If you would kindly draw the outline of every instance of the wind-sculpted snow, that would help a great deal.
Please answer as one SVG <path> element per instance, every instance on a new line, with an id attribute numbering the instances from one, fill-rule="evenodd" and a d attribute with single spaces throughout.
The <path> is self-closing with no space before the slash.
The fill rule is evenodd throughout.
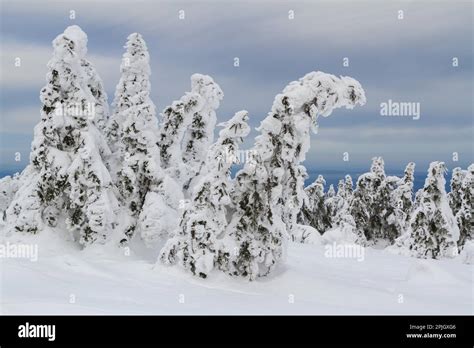
<path id="1" fill-rule="evenodd" d="M 233 279 L 217 271 L 204 280 L 176 268 L 154 263 L 154 253 L 133 252 L 128 256 L 118 249 L 105 249 L 101 246 L 79 250 L 69 242 L 58 240 L 58 235 L 45 230 L 44 234 L 21 239 L 8 239 L 11 243 L 38 244 L 38 262 L 32 262 L 28 259 L 2 258 L 2 293 L 0 304 L 3 315 L 70 315 L 74 314 L 89 315 L 175 315 L 179 314 L 194 315 L 216 314 L 225 315 L 260 315 L 264 314 L 311 315 L 368 315 L 372 314 L 395 315 L 472 315 L 472 265 L 462 264 L 460 259 L 423 260 L 391 254 L 384 250 L 366 248 L 362 262 L 355 258 L 326 256 L 326 248 L 332 245 L 290 243 L 284 268 L 272 274 L 264 281 L 249 282 L 238 278 Z M 467 251 L 465 256 L 473 262 L 473 247 L 468 255 Z M 75 303 L 68 302 L 71 293 L 75 295 Z M 399 294 L 403 294 L 403 303 L 399 302 Z"/>

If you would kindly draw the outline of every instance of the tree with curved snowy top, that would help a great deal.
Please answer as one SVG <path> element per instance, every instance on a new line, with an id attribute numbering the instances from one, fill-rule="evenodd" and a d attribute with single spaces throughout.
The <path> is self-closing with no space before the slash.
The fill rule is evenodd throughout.
<path id="1" fill-rule="evenodd" d="M 258 129 L 261 133 L 256 139 L 253 151 L 252 161 L 247 162 L 242 170 L 237 173 L 236 180 L 235 200 L 237 208 L 228 231 L 235 239 L 239 253 L 233 260 L 234 268 L 232 274 L 246 277 L 251 279 L 268 274 L 283 256 L 285 239 L 290 238 L 291 234 L 296 232 L 296 219 L 301 207 L 304 195 L 303 179 L 305 172 L 300 164 L 304 159 L 310 145 L 310 130 L 317 131 L 317 121 L 319 116 L 329 116 L 335 108 L 341 107 L 352 108 L 358 104 L 362 105 L 366 102 L 364 92 L 358 81 L 348 77 L 338 77 L 320 72 L 312 72 L 297 81 L 291 83 L 276 97 L 271 110 Z"/>
<path id="2" fill-rule="evenodd" d="M 208 152 L 206 163 L 206 167 L 194 189 L 191 202 L 184 212 L 182 217 L 177 235 L 169 240 L 162 251 L 160 258 L 165 264 L 179 263 L 183 267 L 195 274 L 205 279 L 215 266 L 227 271 L 232 248 L 227 246 L 223 234 L 227 225 L 228 207 L 231 203 L 230 196 L 231 187 L 230 170 L 232 165 L 239 162 L 238 149 L 239 145 L 251 130 L 247 123 L 249 114 L 245 111 L 239 111 L 229 121 L 220 124 L 223 128 L 219 133 L 219 139 L 213 144 Z"/>
<path id="3" fill-rule="evenodd" d="M 95 123 L 95 107 L 97 100 L 88 84 L 90 78 L 84 68 L 85 56 L 87 49 L 87 35 L 77 26 L 70 26 L 53 41 L 54 54 L 48 65 L 47 84 L 41 91 L 40 98 L 43 105 L 40 123 L 36 126 L 30 157 L 30 163 L 26 171 L 29 178 L 18 191 L 6 213 L 8 225 L 19 231 L 38 232 L 44 225 L 63 227 L 79 237 L 81 244 L 89 244 L 97 240 L 103 241 L 113 228 L 115 220 L 114 212 L 117 206 L 108 171 L 104 164 L 100 149 L 104 146 L 105 142 Z"/>
<path id="4" fill-rule="evenodd" d="M 183 151 L 181 147 L 184 136 L 194 117 L 202 108 L 204 100 L 196 91 L 187 93 L 178 100 L 173 102 L 170 106 L 167 106 L 161 114 L 162 120 L 159 130 L 158 143 L 160 150 L 161 162 L 162 166 L 172 178 L 173 177 L 182 187 L 188 179 L 189 180 L 188 174 L 183 159 Z"/>
<path id="5" fill-rule="evenodd" d="M 192 181 L 196 182 L 199 181 L 198 177 L 205 161 L 209 148 L 213 141 L 216 122 L 216 114 L 215 110 L 219 107 L 220 102 L 223 98 L 224 94 L 218 84 L 208 75 L 196 74 L 191 75 L 191 93 L 197 93 L 201 98 L 200 109 L 193 113 L 191 122 L 184 135 L 182 152 L 183 160 L 188 170 L 187 176 L 184 187 L 185 190 L 192 189 Z"/>
<path id="6" fill-rule="evenodd" d="M 428 170 L 428 175 L 425 182 L 424 188 L 418 191 L 413 211 L 411 217 L 408 231 L 397 240 L 397 246 L 401 247 L 406 250 L 412 255 L 421 258 L 432 258 L 437 259 L 445 257 L 455 257 L 458 253 L 459 229 L 450 207 L 445 189 L 445 180 L 444 175 L 446 171 L 446 165 L 442 162 L 432 162 Z"/>

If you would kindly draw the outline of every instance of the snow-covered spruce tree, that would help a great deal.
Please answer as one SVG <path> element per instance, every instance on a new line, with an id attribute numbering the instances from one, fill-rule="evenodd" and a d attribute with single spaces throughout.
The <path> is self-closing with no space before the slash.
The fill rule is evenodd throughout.
<path id="1" fill-rule="evenodd" d="M 192 188 L 192 181 L 199 181 L 198 177 L 201 169 L 206 158 L 208 150 L 214 139 L 214 131 L 216 123 L 216 114 L 215 110 L 219 107 L 220 102 L 223 98 L 224 94 L 218 84 L 208 75 L 196 74 L 191 75 L 191 92 L 199 95 L 202 99 L 200 105 L 199 111 L 193 113 L 191 123 L 184 134 L 182 155 L 188 171 L 184 189 Z"/>
<path id="2" fill-rule="evenodd" d="M 376 238 L 375 231 L 379 231 L 379 220 L 374 219 L 375 213 L 375 200 L 377 189 L 385 178 L 385 173 L 383 167 L 383 159 L 380 157 L 373 158 L 370 172 L 360 175 L 357 181 L 355 191 L 354 189 L 350 210 L 351 214 L 353 217 L 357 228 L 359 232 L 363 233 L 367 240 L 371 241 Z"/>
<path id="3" fill-rule="evenodd" d="M 4 215 L 8 207 L 13 199 L 21 184 L 20 173 L 16 173 L 12 176 L 6 176 L 0 179 L 0 221 L 6 217 Z"/>
<path id="4" fill-rule="evenodd" d="M 326 182 L 322 175 L 318 175 L 317 179 L 312 184 L 305 188 L 306 197 L 305 197 L 298 219 L 298 223 L 310 226 L 316 229 L 322 234 L 327 230 L 331 228 L 330 216 L 329 216 L 325 202 L 324 186 Z"/>
<path id="5" fill-rule="evenodd" d="M 149 61 L 150 60 L 146 44 L 141 35 L 136 32 L 128 36 L 121 66 L 122 76 L 116 89 L 115 108 L 109 134 L 113 138 L 118 131 L 116 150 L 114 157 L 118 160 L 116 184 L 120 193 L 120 198 L 126 208 L 130 219 L 127 223 L 122 243 L 128 242 L 135 233 L 147 194 L 153 190 L 157 190 L 163 179 L 163 175 L 160 165 L 160 156 L 157 144 L 158 138 L 158 127 L 155 112 L 155 106 L 150 97 L 150 91 L 151 87 L 149 79 L 151 72 Z"/>
<path id="6" fill-rule="evenodd" d="M 231 166 L 239 161 L 238 148 L 243 139 L 251 131 L 247 123 L 249 114 L 245 111 L 239 111 L 230 120 L 219 125 L 225 127 L 220 132 L 218 141 L 213 144 L 208 152 L 205 171 L 202 175 L 200 181 L 196 184 L 190 205 L 184 212 L 181 219 L 179 231 L 175 237 L 170 239 L 161 254 L 161 260 L 166 264 L 178 263 L 195 275 L 204 278 L 216 267 L 227 271 L 232 247 L 227 247 L 221 237 L 227 226 L 227 206 L 231 203 L 230 196 L 231 185 L 230 172 Z"/>
<path id="7" fill-rule="evenodd" d="M 395 176 L 386 176 L 378 188 L 376 192 L 374 203 L 374 214 L 373 218 L 379 223 L 379 230 L 374 234 L 378 237 L 372 241 L 383 247 L 384 246 L 392 245 L 395 241 L 405 230 L 405 221 L 397 219 L 400 215 L 400 210 L 398 207 L 398 203 L 393 196 L 400 183 L 400 178 Z"/>
<path id="8" fill-rule="evenodd" d="M 392 177 L 387 178 L 384 169 L 384 160 L 380 157 L 375 157 L 372 161 L 370 172 L 361 175 L 358 179 L 351 204 L 350 211 L 354 219 L 358 231 L 362 232 L 369 244 L 376 244 L 380 243 L 384 244 L 393 242 L 393 232 L 384 230 L 395 220 L 387 220 L 393 213 L 393 209 L 391 197 L 391 193 L 398 178 Z"/>
<path id="9" fill-rule="evenodd" d="M 467 241 L 474 241 L 474 164 L 471 164 L 468 168 L 466 172 L 461 185 L 458 189 L 460 194 L 461 203 L 455 216 L 460 232 L 460 236 L 458 242 L 458 246 L 461 251 L 463 249 Z"/>
<path id="10" fill-rule="evenodd" d="M 110 176 L 104 165 L 99 148 L 105 142 L 93 121 L 95 115 L 91 111 L 96 103 L 96 99 L 87 85 L 88 77 L 82 65 L 87 49 L 87 35 L 77 26 L 70 26 L 53 41 L 54 54 L 48 65 L 47 84 L 41 91 L 40 98 L 43 105 L 40 122 L 35 128 L 27 179 L 18 191 L 6 214 L 8 225 L 17 231 L 38 232 L 45 224 L 54 227 L 60 224 L 76 235 L 82 244 L 89 244 L 97 240 L 103 241 L 113 226 L 115 218 L 116 199 L 111 188 Z"/>
<path id="11" fill-rule="evenodd" d="M 243 276 L 251 279 L 268 274 L 276 265 L 284 253 L 284 240 L 291 237 L 304 196 L 303 177 L 305 172 L 300 164 L 304 160 L 310 144 L 310 130 L 317 131 L 317 116 L 329 116 L 334 108 L 343 107 L 352 108 L 356 105 L 365 103 L 364 91 L 358 82 L 348 77 L 338 77 L 320 72 L 312 72 L 297 81 L 291 83 L 276 97 L 271 111 L 258 128 L 261 133 L 256 139 L 252 158 L 237 175 L 234 199 L 237 207 L 228 230 L 237 243 L 238 253 L 231 258 L 233 267 L 229 274 Z"/>
<path id="12" fill-rule="evenodd" d="M 151 73 L 149 62 L 150 58 L 146 44 L 141 35 L 137 33 L 133 33 L 128 36 L 125 46 L 125 53 L 123 54 L 120 69 L 121 73 L 121 77 L 116 87 L 113 104 L 113 111 L 108 121 L 107 128 L 107 139 L 113 153 L 120 151 L 122 126 L 126 118 L 127 111 L 135 105 L 144 94 L 149 94 L 150 88 L 149 77 Z"/>
<path id="13" fill-rule="evenodd" d="M 425 182 L 424 188 L 419 191 L 413 210 L 408 231 L 397 240 L 397 245 L 406 248 L 411 255 L 421 258 L 432 258 L 437 259 L 445 257 L 455 257 L 458 253 L 457 243 L 459 239 L 459 229 L 450 207 L 445 189 L 445 180 L 444 175 L 446 171 L 446 165 L 442 162 L 432 162 L 428 170 L 428 175 Z"/>
<path id="14" fill-rule="evenodd" d="M 450 191 L 448 194 L 449 203 L 455 217 L 461 208 L 462 202 L 461 192 L 462 184 L 467 172 L 461 169 L 460 167 L 457 167 L 452 170 L 452 175 L 450 183 Z"/>
<path id="15" fill-rule="evenodd" d="M 353 191 L 353 183 L 352 178 L 350 175 L 346 175 L 344 181 L 344 187 L 343 185 L 344 190 L 344 194 L 345 198 L 349 205 L 352 199 Z"/>
<path id="16" fill-rule="evenodd" d="M 330 225 L 331 225 L 332 228 L 335 224 L 334 218 L 336 215 L 337 210 L 337 206 L 336 191 L 333 184 L 331 184 L 325 195 L 324 199 L 324 203 Z"/>
<path id="17" fill-rule="evenodd" d="M 325 199 L 328 199 L 336 196 L 336 192 L 334 188 L 334 186 L 335 185 L 331 184 L 325 195 Z"/>
<path id="18" fill-rule="evenodd" d="M 332 228 L 339 230 L 339 239 L 344 242 L 365 244 L 365 239 L 362 233 L 357 231 L 354 220 L 350 213 L 350 204 L 352 200 L 351 190 L 352 188 L 352 179 L 348 174 L 344 179 L 339 180 L 337 194 L 334 193 L 334 188 L 326 199 L 325 204 L 327 208 Z"/>
<path id="19" fill-rule="evenodd" d="M 395 208 L 395 214 L 397 222 L 400 224 L 400 231 L 402 235 L 408 227 L 410 216 L 411 211 L 413 206 L 413 193 L 414 177 L 415 163 L 411 162 L 407 164 L 404 172 L 404 176 L 398 184 L 397 188 L 392 193 L 393 204 Z"/>
<path id="20" fill-rule="evenodd" d="M 66 222 L 66 226 L 70 231 L 80 231 L 80 243 L 84 245 L 91 244 L 96 241 L 101 242 L 105 242 L 110 231 L 115 227 L 116 221 L 115 210 L 118 206 L 115 196 L 113 196 L 112 181 L 110 175 L 103 162 L 95 137 L 90 133 L 86 131 L 81 134 L 79 146 L 76 151 L 73 161 L 67 170 L 68 178 L 67 182 L 68 198 L 66 202 L 66 207 L 69 212 Z M 46 219 L 52 219 L 49 215 Z"/>
<path id="21" fill-rule="evenodd" d="M 162 167 L 179 183 L 183 186 L 186 181 L 189 180 L 188 174 L 183 159 L 183 151 L 181 147 L 184 136 L 194 117 L 198 117 L 200 111 L 203 106 L 204 99 L 196 92 L 188 92 L 177 101 L 175 101 L 169 106 L 165 108 L 161 115 L 162 120 L 159 131 L 158 145 L 160 149 L 161 163 Z"/>

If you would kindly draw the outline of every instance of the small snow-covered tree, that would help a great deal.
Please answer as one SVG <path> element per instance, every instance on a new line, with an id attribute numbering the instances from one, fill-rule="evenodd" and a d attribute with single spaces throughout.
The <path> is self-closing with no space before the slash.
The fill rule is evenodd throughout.
<path id="1" fill-rule="evenodd" d="M 38 232 L 45 224 L 54 227 L 65 222 L 65 228 L 77 236 L 82 244 L 88 244 L 98 240 L 103 240 L 105 235 L 112 230 L 115 218 L 116 199 L 111 188 L 108 172 L 104 164 L 100 149 L 106 144 L 95 123 L 95 107 L 97 100 L 88 84 L 90 80 L 83 64 L 87 50 L 87 35 L 77 26 L 70 26 L 53 41 L 54 54 L 48 64 L 47 85 L 41 90 L 40 97 L 43 107 L 41 113 L 41 121 L 36 127 L 31 151 L 28 179 L 18 191 L 7 212 L 8 225 L 19 231 Z"/>
<path id="2" fill-rule="evenodd" d="M 303 203 L 299 217 L 299 223 L 310 226 L 316 229 L 322 234 L 331 227 L 330 217 L 327 210 L 327 206 L 325 204 L 325 199 L 324 186 L 326 182 L 322 175 L 318 175 L 317 179 L 312 184 L 305 188 L 306 196 Z"/>
<path id="3" fill-rule="evenodd" d="M 251 131 L 247 123 L 249 114 L 245 111 L 239 111 L 230 120 L 219 125 L 225 127 L 220 132 L 218 141 L 213 144 L 208 152 L 205 171 L 195 187 L 190 206 L 185 210 L 181 219 L 179 231 L 175 237 L 169 240 L 161 254 L 161 260 L 167 264 L 172 264 L 177 262 L 195 275 L 206 278 L 213 268 L 217 267 L 228 271 L 230 254 L 233 250 L 225 247 L 221 240 L 227 225 L 227 206 L 231 204 L 230 195 L 231 186 L 230 173 L 231 166 L 239 161 L 238 148 L 243 139 Z"/>
<path id="4" fill-rule="evenodd" d="M 191 181 L 196 180 L 200 172 L 214 138 L 214 131 L 216 123 L 216 114 L 215 110 L 219 107 L 220 102 L 223 98 L 224 94 L 218 84 L 208 75 L 196 74 L 191 75 L 191 93 L 196 93 L 201 97 L 201 101 L 199 110 L 193 113 L 191 122 L 184 135 L 182 152 L 183 160 L 188 169 L 188 178 L 184 188 L 187 189 L 192 186 Z"/>
<path id="5" fill-rule="evenodd" d="M 394 200 L 394 193 L 400 183 L 400 178 L 392 176 L 386 176 L 384 168 L 384 160 L 380 157 L 373 158 L 370 172 L 362 175 L 358 178 L 356 188 L 354 192 L 350 210 L 356 224 L 357 229 L 364 234 L 365 238 L 370 245 L 386 246 L 393 243 L 398 236 L 403 232 L 404 226 L 404 221 L 399 221 L 398 217 L 399 215 L 396 198 Z"/>
<path id="6" fill-rule="evenodd" d="M 458 250 L 457 243 L 459 239 L 459 230 L 454 216 L 450 208 L 445 188 L 445 180 L 444 175 L 446 171 L 446 165 L 442 162 L 432 162 L 430 165 L 424 187 L 418 193 L 411 217 L 408 231 L 397 240 L 397 245 L 407 249 L 411 255 L 421 258 L 432 258 L 453 257 L 458 254 Z"/>
<path id="7" fill-rule="evenodd" d="M 449 203 L 454 215 L 458 213 L 461 208 L 462 202 L 462 194 L 461 190 L 463 181 L 467 173 L 467 172 L 463 170 L 459 167 L 457 167 L 452 170 L 452 175 L 450 183 L 450 191 L 448 194 Z"/>
<path id="8" fill-rule="evenodd" d="M 351 190 L 352 188 L 352 178 L 347 174 L 344 180 L 339 180 L 337 194 L 330 193 L 330 196 L 326 199 L 325 203 L 328 208 L 332 228 L 336 228 L 340 231 L 340 235 L 345 242 L 365 244 L 365 239 L 362 233 L 356 229 L 355 221 L 350 212 L 350 204 L 352 200 Z"/>
<path id="9" fill-rule="evenodd" d="M 399 220 L 399 213 L 398 202 L 395 201 L 393 197 L 394 193 L 397 189 L 400 182 L 400 178 L 395 176 L 386 176 L 378 188 L 377 187 L 374 203 L 374 214 L 373 218 L 378 222 L 377 229 L 374 234 L 377 238 L 373 241 L 382 246 L 387 246 L 393 244 L 398 237 L 404 232 L 405 224 L 405 220 Z"/>
<path id="10" fill-rule="evenodd" d="M 6 176 L 0 179 L 0 220 L 4 218 L 4 214 L 14 197 L 16 193 L 21 185 L 21 178 L 19 173 L 16 173 L 12 176 Z"/>
<path id="11" fill-rule="evenodd" d="M 335 192 L 334 186 L 335 185 L 331 184 L 325 195 L 325 199 L 328 199 L 334 197 L 336 194 L 336 190 Z"/>
<path id="12" fill-rule="evenodd" d="M 408 227 L 411 212 L 413 204 L 413 193 L 414 177 L 415 163 L 411 162 L 407 164 L 404 172 L 404 176 L 398 184 L 397 188 L 393 190 L 392 196 L 396 219 L 398 224 L 400 224 L 400 231 L 402 235 Z"/>
<path id="13" fill-rule="evenodd" d="M 343 185 L 345 199 L 346 199 L 349 205 L 352 199 L 353 191 L 353 183 L 352 178 L 350 175 L 346 175 L 344 181 L 344 187 Z"/>
<path id="14" fill-rule="evenodd" d="M 474 164 L 471 164 L 468 168 L 465 174 L 460 187 L 457 188 L 461 202 L 455 216 L 459 228 L 460 234 L 458 245 L 459 249 L 462 250 L 467 242 L 468 241 L 474 241 Z"/>
<path id="15" fill-rule="evenodd" d="M 377 192 L 382 183 L 385 179 L 384 162 L 381 157 L 373 157 L 371 168 L 369 173 L 362 174 L 357 181 L 352 200 L 350 210 L 358 230 L 363 233 L 367 241 L 374 242 L 383 237 L 381 234 L 381 224 L 377 206 L 381 203 L 376 201 Z"/>
<path id="16" fill-rule="evenodd" d="M 336 191 L 333 184 L 331 184 L 325 195 L 324 202 L 325 208 L 327 212 L 329 222 L 331 227 L 335 226 L 335 218 L 337 211 L 337 206 Z"/>
<path id="17" fill-rule="evenodd" d="M 317 116 L 329 116 L 334 109 L 340 107 L 352 108 L 356 105 L 365 103 L 364 91 L 358 82 L 348 77 L 338 77 L 320 72 L 312 72 L 299 80 L 291 83 L 276 97 L 271 111 L 258 128 L 261 133 L 255 141 L 253 161 L 247 162 L 243 169 L 236 176 L 235 200 L 237 208 L 229 228 L 230 233 L 234 236 L 239 252 L 233 261 L 234 267 L 232 274 L 247 277 L 251 279 L 268 274 L 277 264 L 284 252 L 284 239 L 291 237 L 304 198 L 304 168 L 300 163 L 304 160 L 310 144 L 310 130 L 317 131 Z"/>

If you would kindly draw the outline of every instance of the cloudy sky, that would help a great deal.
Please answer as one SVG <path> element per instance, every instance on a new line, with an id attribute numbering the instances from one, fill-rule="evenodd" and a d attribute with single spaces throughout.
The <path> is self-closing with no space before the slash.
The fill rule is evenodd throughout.
<path id="1" fill-rule="evenodd" d="M 347 75 L 358 79 L 366 91 L 367 105 L 353 110 L 337 110 L 329 117 L 321 120 L 319 134 L 314 136 L 305 164 L 310 171 L 327 170 L 344 170 L 351 172 L 368 167 L 373 156 L 383 155 L 388 169 L 400 170 L 410 161 L 416 161 L 419 170 L 425 171 L 430 160 L 444 160 L 450 169 L 456 166 L 464 167 L 473 162 L 473 1 L 448 0 L 444 1 L 232 1 L 61 1 L 1 0 L 1 31 L 0 164 L 3 172 L 21 168 L 27 164 L 34 125 L 40 120 L 39 90 L 45 84 L 46 64 L 51 56 L 51 41 L 69 25 L 78 24 L 89 35 L 88 57 L 96 66 L 104 82 L 111 102 L 119 74 L 120 61 L 126 37 L 133 32 L 140 32 L 147 42 L 151 56 L 152 78 L 152 97 L 159 111 L 190 89 L 189 77 L 196 72 L 212 75 L 222 88 L 225 96 L 218 113 L 219 120 L 224 120 L 243 108 L 250 112 L 252 126 L 257 126 L 270 110 L 274 97 L 290 82 L 311 71 L 318 70 L 337 75 Z M 421 115 L 419 120 L 408 117 L 385 117 L 380 115 L 380 104 L 388 101 L 420 103 Z M 254 130 L 245 145 L 250 146 L 256 134 Z M 21 162 L 15 162 L 16 151 L 22 154 Z M 21 67 L 15 67 L 16 57 L 21 57 Z M 343 161 L 343 152 L 349 152 L 349 161 Z M 453 161 L 453 152 L 459 153 L 459 162 Z M 240 61 L 240 67 L 233 67 L 236 56 Z M 349 58 L 349 67 L 343 65 L 343 58 Z M 75 11 L 76 19 L 70 19 L 70 10 Z M 185 19 L 179 19 L 180 10 L 184 11 Z M 453 66 L 453 57 L 458 59 L 458 66 Z M 290 19 L 289 11 L 293 11 L 295 19 Z"/>

